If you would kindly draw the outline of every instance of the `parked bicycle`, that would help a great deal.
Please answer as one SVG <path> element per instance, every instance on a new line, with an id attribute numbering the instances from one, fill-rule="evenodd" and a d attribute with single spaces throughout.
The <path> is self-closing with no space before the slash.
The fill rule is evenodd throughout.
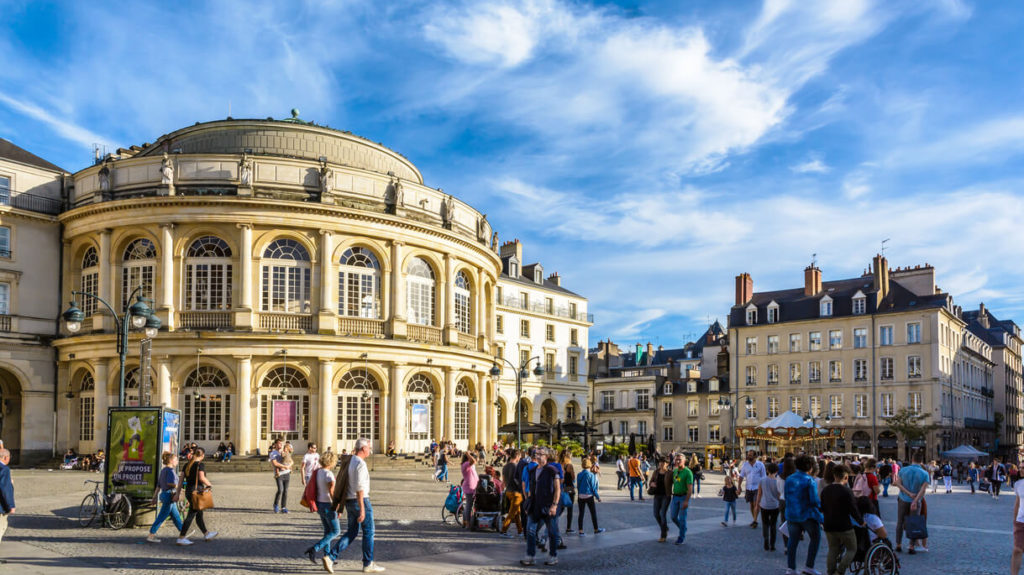
<path id="1" fill-rule="evenodd" d="M 102 481 L 86 480 L 85 484 L 94 484 L 93 492 L 85 496 L 80 507 L 79 522 L 84 527 L 89 527 L 99 517 L 102 525 L 106 525 L 116 530 L 126 527 L 130 521 L 132 514 L 132 505 L 129 498 L 121 494 L 112 494 L 108 496 L 104 494 Z"/>

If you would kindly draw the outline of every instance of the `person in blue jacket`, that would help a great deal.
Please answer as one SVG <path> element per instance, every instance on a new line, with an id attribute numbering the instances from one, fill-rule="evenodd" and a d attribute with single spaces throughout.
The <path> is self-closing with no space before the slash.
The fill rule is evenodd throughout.
<path id="1" fill-rule="evenodd" d="M 0 513 L 0 541 L 8 528 L 8 519 L 9 515 L 15 512 L 15 507 L 14 490 L 9 465 L 11 456 L 9 450 L 0 447 Z"/>

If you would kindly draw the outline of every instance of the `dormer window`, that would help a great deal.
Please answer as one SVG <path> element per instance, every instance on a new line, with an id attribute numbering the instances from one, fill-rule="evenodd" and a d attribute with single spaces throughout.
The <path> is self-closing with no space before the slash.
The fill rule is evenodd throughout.
<path id="1" fill-rule="evenodd" d="M 511 262 L 510 261 L 509 268 L 509 276 L 515 278 L 519 276 L 518 264 Z"/>
<path id="2" fill-rule="evenodd" d="M 668 382 L 667 381 L 664 385 L 663 390 L 663 395 L 672 395 L 672 383 Z"/>
<path id="3" fill-rule="evenodd" d="M 767 308 L 767 320 L 769 324 L 777 323 L 779 320 L 779 305 L 774 301 L 769 304 Z"/>
<path id="4" fill-rule="evenodd" d="M 855 315 L 862 315 L 866 313 L 866 298 L 862 292 L 858 291 L 853 297 L 852 302 L 852 313 Z"/>
<path id="5" fill-rule="evenodd" d="M 543 282 L 543 275 L 542 271 L 538 269 L 534 271 L 534 279 L 535 283 L 540 284 L 544 283 Z"/>
<path id="6" fill-rule="evenodd" d="M 752 304 L 746 308 L 746 325 L 755 325 L 757 322 L 757 308 Z"/>
<path id="7" fill-rule="evenodd" d="M 820 317 L 831 317 L 833 314 L 833 300 L 828 296 L 826 296 L 820 300 Z"/>

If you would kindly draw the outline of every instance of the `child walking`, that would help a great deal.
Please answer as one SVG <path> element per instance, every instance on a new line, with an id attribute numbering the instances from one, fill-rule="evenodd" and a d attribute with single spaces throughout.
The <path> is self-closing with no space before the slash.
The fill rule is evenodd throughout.
<path id="1" fill-rule="evenodd" d="M 720 493 L 726 505 L 725 510 L 725 517 L 721 524 L 727 528 L 730 511 L 732 512 L 733 525 L 735 525 L 736 519 L 736 501 L 738 497 L 738 491 L 730 474 L 726 474 L 725 479 L 725 486 L 721 489 Z"/>

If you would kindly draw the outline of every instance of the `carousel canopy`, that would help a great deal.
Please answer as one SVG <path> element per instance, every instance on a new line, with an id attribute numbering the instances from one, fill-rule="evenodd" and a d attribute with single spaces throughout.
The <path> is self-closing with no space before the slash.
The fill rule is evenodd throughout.
<path id="1" fill-rule="evenodd" d="M 819 439 L 838 439 L 843 437 L 845 432 L 844 428 L 834 427 L 826 428 L 820 425 L 813 427 L 810 422 L 804 423 L 803 417 L 791 411 L 787 411 L 755 427 L 737 427 L 736 433 L 739 437 L 775 441 L 801 441 Z"/>
<path id="2" fill-rule="evenodd" d="M 805 423 L 802 417 L 789 410 L 757 426 L 760 428 L 772 429 L 787 428 L 802 428 L 800 427 L 812 428 L 811 422 Z"/>

